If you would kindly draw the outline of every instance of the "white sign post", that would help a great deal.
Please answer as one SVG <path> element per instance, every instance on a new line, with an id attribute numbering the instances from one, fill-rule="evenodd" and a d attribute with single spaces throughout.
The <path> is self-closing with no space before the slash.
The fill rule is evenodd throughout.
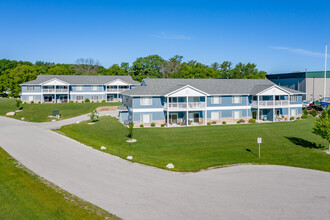
<path id="1" fill-rule="evenodd" d="M 260 136 L 258 139 L 257 137 L 257 142 L 259 145 L 259 159 L 260 157 L 260 145 L 262 142 L 262 138 Z"/>

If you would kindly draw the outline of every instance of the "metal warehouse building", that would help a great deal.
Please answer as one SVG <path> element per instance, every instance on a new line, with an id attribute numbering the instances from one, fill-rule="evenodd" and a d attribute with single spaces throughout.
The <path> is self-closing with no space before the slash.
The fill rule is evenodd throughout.
<path id="1" fill-rule="evenodd" d="M 290 73 L 272 74 L 268 74 L 266 77 L 273 82 L 281 86 L 287 87 L 293 89 L 304 92 L 306 93 L 302 100 L 312 101 L 319 100 L 323 97 L 324 85 L 324 71 L 313 71 L 309 72 L 300 72 Z M 330 71 L 327 71 L 327 80 L 326 97 L 330 97 Z"/>

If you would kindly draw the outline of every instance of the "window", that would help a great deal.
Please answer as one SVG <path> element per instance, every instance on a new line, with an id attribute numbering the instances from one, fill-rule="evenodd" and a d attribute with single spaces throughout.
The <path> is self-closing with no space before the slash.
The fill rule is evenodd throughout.
<path id="1" fill-rule="evenodd" d="M 93 101 L 97 101 L 98 100 L 98 96 L 97 95 L 93 95 L 92 97 L 91 95 L 91 100 Z"/>
<path id="2" fill-rule="evenodd" d="M 291 109 L 291 116 L 297 116 L 298 114 L 298 109 Z"/>
<path id="3" fill-rule="evenodd" d="M 79 101 L 85 100 L 83 98 L 83 97 L 84 96 L 76 96 L 76 100 Z"/>
<path id="4" fill-rule="evenodd" d="M 29 102 L 34 101 L 34 96 L 28 96 L 28 101 L 31 101 Z"/>
<path id="5" fill-rule="evenodd" d="M 148 106 L 152 105 L 152 98 L 150 97 L 141 97 L 140 100 L 140 105 L 143 106 Z"/>
<path id="6" fill-rule="evenodd" d="M 76 91 L 82 91 L 83 90 L 83 86 L 76 86 Z"/>
<path id="7" fill-rule="evenodd" d="M 98 90 L 98 86 L 92 86 L 92 91 L 97 91 Z"/>
<path id="8" fill-rule="evenodd" d="M 221 112 L 211 112 L 211 120 L 217 120 L 221 119 Z"/>
<path id="9" fill-rule="evenodd" d="M 242 114 L 242 112 L 240 111 L 233 111 L 233 119 L 240 119 Z"/>
<path id="10" fill-rule="evenodd" d="M 35 87 L 34 89 L 34 86 L 27 86 L 27 91 L 34 91 Z"/>
<path id="11" fill-rule="evenodd" d="M 293 102 L 298 102 L 298 96 L 297 95 L 293 95 L 291 96 L 290 97 L 290 101 Z"/>
<path id="12" fill-rule="evenodd" d="M 211 97 L 211 104 L 221 104 L 221 97 L 219 96 L 215 96 Z"/>
<path id="13" fill-rule="evenodd" d="M 242 97 L 240 96 L 233 96 L 232 101 L 232 103 L 237 104 L 242 103 Z"/>
<path id="14" fill-rule="evenodd" d="M 143 123 L 151 123 L 152 119 L 152 115 L 150 114 L 141 114 L 140 117 L 140 122 Z"/>

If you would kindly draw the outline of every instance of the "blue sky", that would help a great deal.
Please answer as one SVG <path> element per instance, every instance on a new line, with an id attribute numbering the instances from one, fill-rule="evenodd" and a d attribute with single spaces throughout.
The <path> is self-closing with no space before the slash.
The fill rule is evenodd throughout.
<path id="1" fill-rule="evenodd" d="M 234 63 L 241 62 L 253 62 L 257 64 L 258 68 L 271 73 L 324 69 L 324 43 L 330 43 L 330 4 L 325 1 L 209 1 L 170 1 L 133 1 L 123 0 L 113 1 L 99 0 L 89 1 L 83 0 L 77 1 L 63 0 L 51 1 L 34 1 L 0 0 L 0 58 L 23 60 L 34 62 L 38 60 L 60 63 L 75 63 L 75 59 L 91 57 L 99 61 L 101 65 L 108 67 L 114 63 L 127 62 L 131 63 L 138 57 L 157 54 L 166 59 L 178 54 L 183 56 L 185 61 L 193 59 L 206 64 L 228 60 Z"/>

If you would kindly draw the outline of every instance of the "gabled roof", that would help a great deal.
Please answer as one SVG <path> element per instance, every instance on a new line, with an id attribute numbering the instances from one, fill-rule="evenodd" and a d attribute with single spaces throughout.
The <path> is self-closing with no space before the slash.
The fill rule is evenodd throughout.
<path id="1" fill-rule="evenodd" d="M 141 86 L 128 91 L 122 92 L 123 95 L 134 96 L 163 96 L 183 87 L 189 85 L 199 90 L 211 95 L 254 95 L 262 91 L 275 85 L 277 85 L 269 80 L 265 79 L 144 79 L 145 86 Z M 283 87 L 280 88 L 284 89 L 293 94 L 301 94 L 301 92 Z"/>
<path id="2" fill-rule="evenodd" d="M 109 76 L 105 75 L 38 75 L 37 79 L 27 82 L 26 82 L 21 85 L 38 85 L 53 79 L 57 79 L 70 84 L 73 85 L 77 84 L 80 85 L 103 85 L 109 82 L 113 81 L 117 79 L 124 81 L 130 84 L 138 85 L 141 83 L 137 81 L 135 81 L 130 77 L 132 76 L 121 76 L 113 75 Z"/>

